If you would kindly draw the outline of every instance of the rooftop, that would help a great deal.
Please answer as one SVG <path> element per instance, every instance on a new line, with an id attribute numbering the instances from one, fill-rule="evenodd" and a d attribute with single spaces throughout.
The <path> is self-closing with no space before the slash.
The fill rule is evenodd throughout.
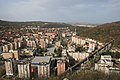
<path id="1" fill-rule="evenodd" d="M 51 56 L 46 56 L 42 57 L 40 56 L 38 57 L 39 56 L 35 57 L 32 61 L 32 63 L 49 63 L 51 58 Z"/>

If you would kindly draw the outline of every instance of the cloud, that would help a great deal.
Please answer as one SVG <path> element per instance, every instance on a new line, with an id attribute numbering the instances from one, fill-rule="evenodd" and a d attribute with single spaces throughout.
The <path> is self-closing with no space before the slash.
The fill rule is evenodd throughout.
<path id="1" fill-rule="evenodd" d="M 119 17 L 120 11 L 120 1 L 118 0 L 1 0 L 0 3 L 0 17 L 1 19 L 14 20 L 37 20 L 54 21 L 58 21 L 75 22 L 100 22 L 116 20 L 120 20 L 120 15 Z"/>

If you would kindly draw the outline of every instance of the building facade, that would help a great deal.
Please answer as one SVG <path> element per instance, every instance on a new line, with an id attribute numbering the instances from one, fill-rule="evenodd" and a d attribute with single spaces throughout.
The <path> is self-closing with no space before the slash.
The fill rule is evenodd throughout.
<path id="1" fill-rule="evenodd" d="M 58 60 L 57 63 L 57 75 L 59 75 L 65 72 L 66 69 L 64 68 L 66 68 L 65 63 L 66 65 L 66 61 L 64 60 Z"/>
<path id="2" fill-rule="evenodd" d="M 49 77 L 50 75 L 50 69 L 51 57 L 49 56 L 45 56 L 43 57 L 36 57 L 32 60 L 31 65 L 31 71 L 33 75 L 36 75 L 42 77 Z"/>
<path id="3" fill-rule="evenodd" d="M 31 66 L 30 62 L 24 61 L 20 61 L 22 62 L 18 62 L 18 74 L 19 78 L 30 78 L 31 76 Z"/>

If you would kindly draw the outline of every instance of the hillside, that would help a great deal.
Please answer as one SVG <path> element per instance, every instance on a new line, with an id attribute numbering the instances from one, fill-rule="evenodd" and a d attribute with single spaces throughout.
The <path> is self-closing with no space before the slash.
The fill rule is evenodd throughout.
<path id="1" fill-rule="evenodd" d="M 49 28 L 54 27 L 67 27 L 71 25 L 63 23 L 53 22 L 46 22 L 36 21 L 22 22 L 16 22 L 6 21 L 0 20 L 0 27 L 3 27 L 1 26 L 6 27 L 12 27 L 10 26 L 15 27 L 28 26 L 34 26 L 47 27 Z"/>
<path id="2" fill-rule="evenodd" d="M 73 26 L 70 26 L 69 29 L 74 32 L 76 27 L 76 31 L 78 35 L 82 32 L 88 30 L 92 28 L 90 27 L 86 27 L 82 26 L 84 27 L 80 26 L 82 27 L 76 26 L 77 27 Z"/>
<path id="3" fill-rule="evenodd" d="M 77 33 L 81 36 L 82 36 L 91 38 L 102 42 L 107 42 L 111 40 L 112 39 L 114 39 L 115 40 L 114 45 L 114 47 L 119 48 L 120 48 L 120 21 L 116 22 L 108 23 L 100 25 L 99 26 L 84 30 L 85 31 L 79 32 Z"/>

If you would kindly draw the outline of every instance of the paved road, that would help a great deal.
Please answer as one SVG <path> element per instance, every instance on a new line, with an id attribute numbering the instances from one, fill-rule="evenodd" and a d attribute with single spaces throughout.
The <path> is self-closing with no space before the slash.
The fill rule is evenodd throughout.
<path id="1" fill-rule="evenodd" d="M 54 45 L 51 47 L 46 49 L 48 50 L 47 53 L 47 54 L 52 53 L 54 53 L 54 49 L 55 49 Z"/>

